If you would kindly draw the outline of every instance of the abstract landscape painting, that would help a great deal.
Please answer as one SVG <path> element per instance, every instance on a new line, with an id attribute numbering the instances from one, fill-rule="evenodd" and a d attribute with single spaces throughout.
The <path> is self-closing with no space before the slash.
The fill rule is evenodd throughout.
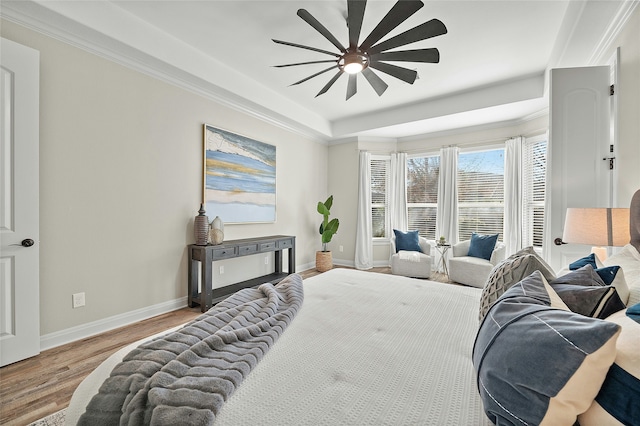
<path id="1" fill-rule="evenodd" d="M 210 221 L 218 215 L 225 224 L 276 222 L 276 146 L 261 142 L 205 124 L 204 129 L 204 180 L 206 211 Z"/>

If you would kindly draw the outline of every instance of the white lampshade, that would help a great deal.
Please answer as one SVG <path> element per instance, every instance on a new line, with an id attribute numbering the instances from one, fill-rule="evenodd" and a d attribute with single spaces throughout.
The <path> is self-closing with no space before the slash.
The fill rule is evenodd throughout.
<path id="1" fill-rule="evenodd" d="M 562 240 L 566 243 L 584 244 L 598 246 L 624 246 L 630 242 L 630 212 L 629 208 L 568 208 L 566 212 L 564 230 Z"/>

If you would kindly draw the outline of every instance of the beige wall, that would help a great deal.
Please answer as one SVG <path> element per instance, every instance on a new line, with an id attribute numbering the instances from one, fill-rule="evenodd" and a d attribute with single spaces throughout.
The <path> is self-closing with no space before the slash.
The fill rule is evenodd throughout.
<path id="1" fill-rule="evenodd" d="M 171 85 L 6 21 L 2 21 L 2 36 L 40 51 L 41 64 L 40 111 L 40 274 L 41 334 L 45 335 L 185 297 L 187 273 L 186 245 L 194 242 L 193 223 L 201 199 L 202 126 L 204 122 L 277 146 L 277 223 L 225 226 L 225 238 L 230 239 L 277 234 L 297 235 L 297 265 L 312 265 L 317 244 L 315 225 L 317 221 L 316 203 L 327 195 L 327 147 Z M 265 268 L 262 257 L 229 262 L 221 283 L 228 283 Z M 86 292 L 86 308 L 71 309 L 71 294 Z"/>

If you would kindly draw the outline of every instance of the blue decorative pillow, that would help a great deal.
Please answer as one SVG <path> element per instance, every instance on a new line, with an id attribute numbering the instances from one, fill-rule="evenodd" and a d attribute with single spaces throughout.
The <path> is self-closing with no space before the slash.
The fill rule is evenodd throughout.
<path id="1" fill-rule="evenodd" d="M 594 253 L 591 253 L 591 254 L 575 261 L 571 263 L 570 262 L 569 269 L 572 270 L 576 270 L 586 265 L 590 265 L 594 268 L 592 269 L 597 269 L 598 267 Z"/>
<path id="2" fill-rule="evenodd" d="M 640 324 L 640 303 L 636 303 L 638 304 L 633 305 L 626 310 L 626 315 L 630 318 L 636 322 Z"/>
<path id="3" fill-rule="evenodd" d="M 399 250 L 423 252 L 419 245 L 419 235 L 417 230 L 415 231 L 404 232 L 394 229 L 393 231 L 395 235 L 396 241 L 395 243 L 396 247 L 396 252 L 401 251 Z"/>
<path id="4" fill-rule="evenodd" d="M 619 266 L 609 266 L 606 267 L 595 269 L 595 271 L 602 279 L 607 286 L 613 283 L 620 268 Z"/>
<path id="5" fill-rule="evenodd" d="M 477 382 L 485 413 L 494 424 L 505 425 L 574 424 L 579 413 L 583 413 L 591 406 L 616 356 L 616 341 L 620 333 L 620 326 L 610 322 L 587 317 L 565 310 L 552 307 L 551 300 L 555 298 L 554 291 L 545 281 L 540 271 L 536 271 L 507 290 L 488 311 L 478 331 L 473 350 L 473 363 L 477 373 Z"/>
<path id="6" fill-rule="evenodd" d="M 486 260 L 490 260 L 498 238 L 498 234 L 488 235 L 484 235 L 478 234 L 474 232 L 471 237 L 470 244 L 468 252 L 468 256 L 473 257 L 481 258 Z"/>

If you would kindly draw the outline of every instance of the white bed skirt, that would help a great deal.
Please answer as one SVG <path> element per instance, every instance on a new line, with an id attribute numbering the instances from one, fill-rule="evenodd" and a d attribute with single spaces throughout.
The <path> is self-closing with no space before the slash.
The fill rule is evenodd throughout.
<path id="1" fill-rule="evenodd" d="M 481 289 L 472 288 L 383 274 L 345 269 L 335 269 L 304 281 L 305 301 L 298 315 L 279 340 L 226 403 L 217 417 L 216 425 L 470 425 L 489 425 L 478 394 L 471 358 L 472 347 L 478 326 L 477 316 Z M 131 348 L 123 348 L 92 373 L 76 390 L 67 413 L 67 424 L 74 424 L 111 370 Z"/>

